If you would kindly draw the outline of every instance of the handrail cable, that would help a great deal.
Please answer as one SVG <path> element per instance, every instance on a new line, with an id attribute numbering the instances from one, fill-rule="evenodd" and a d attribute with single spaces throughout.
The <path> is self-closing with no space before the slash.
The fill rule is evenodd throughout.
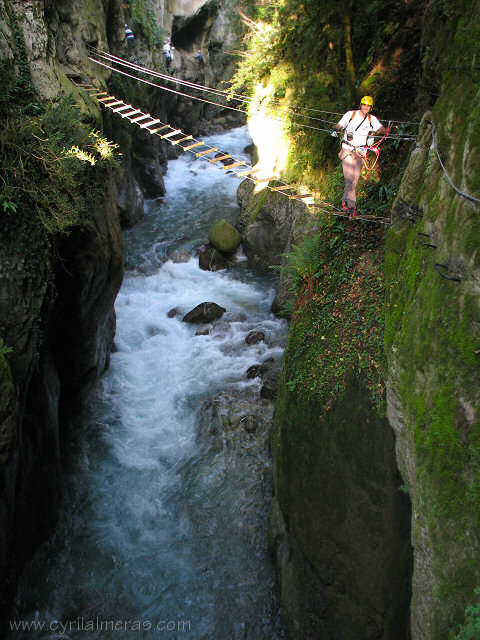
<path id="1" fill-rule="evenodd" d="M 216 157 L 212 159 L 207 158 L 208 155 L 219 151 L 215 148 L 202 141 L 197 140 L 191 136 L 186 136 L 182 131 L 162 122 L 149 114 L 144 114 L 142 111 L 126 105 L 133 110 L 122 113 L 122 107 L 118 107 L 120 101 L 114 96 L 110 96 L 100 102 L 99 97 L 105 94 L 92 85 L 79 84 L 72 80 L 73 84 L 80 88 L 83 88 L 92 99 L 97 99 L 100 105 L 109 109 L 116 114 L 152 134 L 157 136 L 173 145 L 178 145 L 182 151 L 188 151 L 198 158 L 202 158 L 213 164 L 222 159 Z M 290 200 L 296 200 L 302 202 L 306 198 L 314 199 L 312 195 L 295 193 L 294 187 L 274 178 L 263 178 L 257 179 L 251 176 L 259 172 L 244 161 L 236 161 L 234 157 L 229 156 L 234 162 L 221 168 L 239 177 L 245 177 L 256 184 L 274 180 L 282 187 L 265 185 L 269 190 L 276 191 Z M 375 222 L 383 224 L 391 224 L 383 219 L 366 218 L 362 219 L 366 222 Z M 303 203 L 309 206 L 324 209 L 325 206 L 334 207 L 325 203 L 317 203 Z M 344 213 L 337 213 L 330 209 L 328 213 L 335 216 L 346 217 Z M 187 140 L 193 142 L 185 147 L 180 143 Z M 242 169 L 242 171 L 233 171 L 233 167 Z M 202 151 L 197 151 L 202 146 L 207 148 Z M 140 122 L 148 117 L 151 121 Z M 172 130 L 165 133 L 166 128 Z M 150 129 L 155 124 L 156 128 Z M 286 193 L 293 190 L 294 193 Z M 219 152 L 224 156 L 224 152 Z M 136 116 L 131 118 L 132 114 Z M 173 137 L 179 135 L 179 138 Z"/>
<path id="2" fill-rule="evenodd" d="M 110 53 L 89 47 L 97 56 L 115 64 L 118 64 L 139 72 L 148 74 L 161 79 L 195 89 L 223 97 L 227 100 L 235 100 L 245 103 L 250 104 L 254 102 L 253 98 L 211 87 L 207 87 L 193 82 L 165 74 L 161 72 L 123 59 Z M 323 118 L 319 118 L 301 113 L 296 113 L 293 109 L 304 109 L 312 111 L 317 111 L 321 113 L 329 113 L 337 115 L 343 115 L 339 113 L 312 109 L 305 107 L 285 107 L 278 104 L 278 108 L 294 116 L 325 123 L 333 125 L 338 121 L 327 120 Z M 411 139 L 411 135 L 396 134 L 390 138 Z M 391 123 L 409 124 L 401 121 L 390 120 Z M 302 123 L 294 123 L 298 125 Z"/>
<path id="3" fill-rule="evenodd" d="M 91 46 L 87 46 L 88 49 L 103 57 L 107 57 L 111 59 L 132 67 L 134 66 L 139 70 L 146 73 L 157 76 L 172 82 L 188 85 L 204 91 L 213 92 L 224 96 L 228 99 L 235 99 L 241 101 L 248 102 L 253 100 L 251 97 L 215 88 L 209 87 L 177 78 L 137 64 L 129 62 L 110 53 L 95 48 Z M 282 109 L 291 110 L 298 109 L 320 113 L 326 113 L 332 115 L 342 116 L 343 113 L 300 106 L 295 106 L 285 107 L 278 105 Z M 407 121 L 390 120 L 388 121 L 397 124 L 406 124 L 419 125 L 419 122 Z M 319 118 L 311 118 L 331 123 L 332 121 Z M 303 114 L 294 114 L 303 117 L 310 117 Z"/>
<path id="4" fill-rule="evenodd" d="M 437 146 L 434 127 L 432 125 L 432 145 L 436 154 L 441 167 L 449 183 L 454 190 L 460 195 L 471 201 L 476 203 L 480 203 L 480 199 L 474 197 L 464 192 L 457 188 L 447 173 L 439 154 Z"/>
<path id="5" fill-rule="evenodd" d="M 105 68 L 130 78 L 160 89 L 191 99 L 196 100 L 219 107 L 220 108 L 232 110 L 249 115 L 246 110 L 227 105 L 223 105 L 215 102 L 176 90 L 164 86 L 133 75 L 98 60 L 89 56 L 86 56 L 89 60 Z M 291 126 L 301 127 L 323 132 L 330 133 L 330 129 L 326 129 L 302 123 L 294 122 L 288 122 L 284 119 L 268 116 L 270 120 L 274 121 L 283 122 Z M 392 139 L 413 140 L 415 136 L 399 136 L 395 134 L 389 137 Z"/>

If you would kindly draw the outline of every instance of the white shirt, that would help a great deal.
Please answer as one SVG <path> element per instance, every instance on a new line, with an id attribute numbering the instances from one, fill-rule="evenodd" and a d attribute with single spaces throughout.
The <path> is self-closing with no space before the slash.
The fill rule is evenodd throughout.
<path id="1" fill-rule="evenodd" d="M 344 115 L 338 123 L 342 128 L 346 127 L 343 140 L 342 147 L 348 149 L 355 147 L 365 146 L 368 135 L 377 131 L 382 126 L 379 120 L 373 115 L 369 114 L 365 117 L 360 110 L 357 110 L 352 120 L 351 117 L 354 112 L 351 110 L 344 114 Z M 347 133 L 353 133 L 353 139 L 347 142 Z"/>

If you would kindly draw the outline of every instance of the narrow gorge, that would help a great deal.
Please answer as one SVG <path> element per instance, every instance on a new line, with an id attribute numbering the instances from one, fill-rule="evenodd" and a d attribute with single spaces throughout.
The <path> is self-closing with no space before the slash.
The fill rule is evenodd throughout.
<path id="1" fill-rule="evenodd" d="M 147 638 L 345 640 L 468 640 L 480 639 L 480 288 L 478 219 L 480 202 L 479 0 L 329 1 L 179 0 L 0 0 L 1 115 L 0 220 L 0 636 L 8 638 Z M 366 162 L 357 187 L 357 219 L 342 212 L 343 172 L 332 126 L 365 95 L 373 96 L 373 113 L 388 130 L 376 162 Z M 158 134 L 127 115 L 129 109 L 156 124 Z M 102 107 L 101 94 L 118 100 L 117 112 Z"/>

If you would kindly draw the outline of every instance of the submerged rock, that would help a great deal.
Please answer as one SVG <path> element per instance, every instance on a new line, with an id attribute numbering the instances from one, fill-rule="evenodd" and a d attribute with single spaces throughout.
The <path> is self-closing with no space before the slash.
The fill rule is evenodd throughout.
<path id="1" fill-rule="evenodd" d="M 226 312 L 226 309 L 213 302 L 203 302 L 198 305 L 183 317 L 183 322 L 198 324 L 206 324 L 218 319 Z"/>
<path id="2" fill-rule="evenodd" d="M 253 345 L 265 340 L 265 334 L 261 331 L 252 331 L 250 332 L 249 332 L 245 339 L 245 343 L 248 345 Z"/>
<path id="3" fill-rule="evenodd" d="M 207 245 L 199 250 L 199 265 L 200 269 L 212 271 L 223 270 L 228 268 L 228 262 L 226 258 L 217 250 L 213 247 Z"/>

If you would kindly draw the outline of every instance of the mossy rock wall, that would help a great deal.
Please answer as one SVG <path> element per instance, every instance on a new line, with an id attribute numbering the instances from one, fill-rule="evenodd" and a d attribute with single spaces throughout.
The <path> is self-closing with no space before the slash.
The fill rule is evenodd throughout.
<path id="1" fill-rule="evenodd" d="M 395 223 L 388 237 L 386 256 L 386 288 L 387 292 L 385 345 L 388 364 L 388 416 L 397 436 L 397 458 L 412 500 L 412 543 L 415 555 L 412 604 L 412 637 L 428 640 L 443 638 L 462 620 L 464 608 L 474 600 L 474 588 L 480 584 L 480 397 L 480 204 L 456 192 L 449 182 L 440 164 L 440 158 L 451 181 L 464 193 L 480 199 L 480 90 L 478 81 L 479 1 L 455 3 L 441 2 L 427 12 L 426 36 L 429 47 L 425 63 L 425 76 L 429 83 L 436 82 L 439 96 L 432 110 L 424 116 L 417 145 L 403 179 L 394 210 Z"/>
<path id="2" fill-rule="evenodd" d="M 313 569 L 317 582 L 301 589 L 304 594 L 313 589 L 323 601 L 323 610 L 319 615 L 323 622 L 325 636 L 308 630 L 312 621 L 306 611 L 304 615 L 288 599 L 284 604 L 293 614 L 288 620 L 291 638 L 336 638 L 344 640 L 374 638 L 396 639 L 405 638 L 408 618 L 410 562 L 409 527 L 409 500 L 400 489 L 401 480 L 397 470 L 394 454 L 394 435 L 386 419 L 378 416 L 372 408 L 368 395 L 353 381 L 327 414 L 321 404 L 299 400 L 282 385 L 277 404 L 272 448 L 275 461 L 275 481 L 276 497 L 289 533 L 297 541 L 306 559 Z M 285 562 L 277 556 L 277 567 Z"/>

